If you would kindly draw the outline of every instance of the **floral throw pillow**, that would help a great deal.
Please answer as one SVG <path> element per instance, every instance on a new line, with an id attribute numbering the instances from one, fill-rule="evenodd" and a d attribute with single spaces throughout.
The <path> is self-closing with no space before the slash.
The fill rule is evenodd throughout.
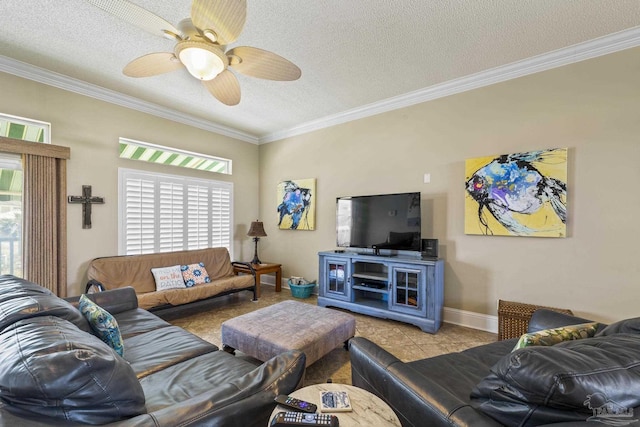
<path id="1" fill-rule="evenodd" d="M 566 341 L 593 337 L 600 323 L 594 322 L 580 324 L 567 326 L 543 330 L 532 333 L 523 334 L 518 341 L 513 350 L 513 351 L 530 346 L 551 346 L 561 342 Z"/>
<path id="2" fill-rule="evenodd" d="M 187 287 L 191 287 L 198 284 L 207 283 L 211 282 L 210 278 L 203 262 L 199 262 L 199 263 L 187 265 L 182 265 L 181 269 L 183 280 Z"/>
<path id="3" fill-rule="evenodd" d="M 92 329 L 97 336 L 115 350 L 120 356 L 124 356 L 124 345 L 117 321 L 112 315 L 83 294 L 79 300 L 79 309 L 89 323 Z"/>
<path id="4" fill-rule="evenodd" d="M 175 266 L 156 268 L 151 269 L 156 285 L 156 290 L 159 291 L 170 289 L 176 289 L 185 288 L 185 285 L 181 271 L 180 265 L 175 265 Z"/>

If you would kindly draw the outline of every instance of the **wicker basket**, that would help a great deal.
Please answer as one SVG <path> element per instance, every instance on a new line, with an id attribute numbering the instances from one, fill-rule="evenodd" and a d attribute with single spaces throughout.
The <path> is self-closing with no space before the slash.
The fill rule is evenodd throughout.
<path id="1" fill-rule="evenodd" d="M 572 311 L 568 309 L 564 309 L 509 301 L 498 300 L 498 319 L 499 325 L 498 336 L 498 340 L 502 340 L 519 337 L 523 334 L 527 332 L 529 322 L 534 311 L 543 308 L 571 315 L 573 315 Z"/>

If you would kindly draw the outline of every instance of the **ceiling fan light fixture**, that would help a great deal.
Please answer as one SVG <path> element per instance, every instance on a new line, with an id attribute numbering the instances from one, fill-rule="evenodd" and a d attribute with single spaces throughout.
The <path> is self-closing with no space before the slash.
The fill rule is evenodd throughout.
<path id="1" fill-rule="evenodd" d="M 188 40 L 180 42 L 176 46 L 176 55 L 185 66 L 191 75 L 200 80 L 212 80 L 226 68 L 227 64 L 227 59 L 223 52 L 215 46 L 201 41 Z"/>

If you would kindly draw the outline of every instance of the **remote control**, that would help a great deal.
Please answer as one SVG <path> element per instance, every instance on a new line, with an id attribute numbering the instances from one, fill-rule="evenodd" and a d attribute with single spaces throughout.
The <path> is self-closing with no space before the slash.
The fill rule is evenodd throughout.
<path id="1" fill-rule="evenodd" d="M 300 411 L 310 413 L 315 413 L 317 409 L 317 405 L 289 396 L 285 395 L 280 395 L 275 398 L 276 402 L 282 405 L 292 409 L 296 411 Z"/>
<path id="2" fill-rule="evenodd" d="M 337 416 L 326 414 L 313 414 L 298 412 L 279 412 L 274 418 L 271 423 L 271 427 L 303 426 L 318 426 L 339 427 L 339 422 Z"/>

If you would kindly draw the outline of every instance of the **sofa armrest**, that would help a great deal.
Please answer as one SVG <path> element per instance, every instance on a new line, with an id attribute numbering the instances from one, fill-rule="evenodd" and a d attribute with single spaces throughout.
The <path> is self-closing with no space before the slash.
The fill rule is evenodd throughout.
<path id="1" fill-rule="evenodd" d="M 528 325 L 527 333 L 535 332 L 541 330 L 583 323 L 592 322 L 592 320 L 582 318 L 575 316 L 546 309 L 538 309 L 533 313 Z"/>
<path id="2" fill-rule="evenodd" d="M 98 292 L 102 292 L 106 290 L 106 289 L 103 284 L 98 281 L 94 279 L 90 279 L 87 283 L 85 287 L 85 294 L 93 293 Z"/>
<path id="3" fill-rule="evenodd" d="M 375 394 L 386 402 L 397 414 L 403 426 L 435 426 L 470 425 L 482 427 L 495 427 L 499 425 L 492 419 L 478 412 L 466 402 L 460 400 L 447 389 L 447 384 L 440 384 L 423 375 L 372 342 L 362 337 L 355 337 L 349 341 L 352 370 L 352 384 Z"/>
<path id="4" fill-rule="evenodd" d="M 88 294 L 86 296 L 108 312 L 114 314 L 138 308 L 138 300 L 134 288 L 130 287 L 121 288 Z M 80 296 L 65 298 L 65 299 L 77 307 Z"/>
<path id="5" fill-rule="evenodd" d="M 255 270 L 251 264 L 251 263 L 247 262 L 233 261 L 231 263 L 234 268 L 234 272 L 241 272 L 246 273 L 248 269 L 250 275 L 256 276 L 256 274 Z M 240 268 L 236 268 L 236 266 L 238 267 Z"/>

